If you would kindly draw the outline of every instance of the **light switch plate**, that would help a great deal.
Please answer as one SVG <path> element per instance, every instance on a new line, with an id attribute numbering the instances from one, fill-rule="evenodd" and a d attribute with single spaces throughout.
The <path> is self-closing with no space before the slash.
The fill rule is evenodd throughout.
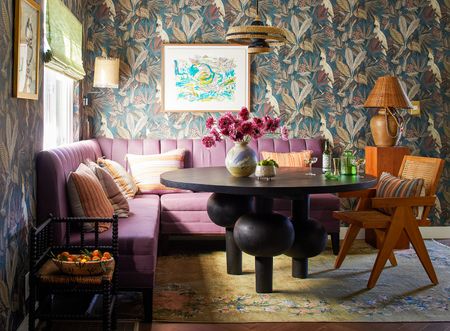
<path id="1" fill-rule="evenodd" d="M 408 109 L 408 113 L 413 116 L 420 116 L 421 113 L 420 108 L 420 101 L 411 101 L 413 108 L 412 109 Z"/>

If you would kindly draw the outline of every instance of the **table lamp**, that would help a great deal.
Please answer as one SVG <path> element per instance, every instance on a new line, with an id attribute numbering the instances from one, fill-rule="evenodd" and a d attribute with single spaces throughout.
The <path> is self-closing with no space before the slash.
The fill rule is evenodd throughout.
<path id="1" fill-rule="evenodd" d="M 411 109 L 413 107 L 407 95 L 403 89 L 397 77 L 391 76 L 384 76 L 379 78 L 378 78 L 364 105 L 367 108 L 379 108 L 378 114 L 372 117 L 370 124 L 371 131 L 376 147 L 385 147 L 394 146 L 399 135 L 399 126 L 404 125 L 401 116 L 396 109 Z"/>

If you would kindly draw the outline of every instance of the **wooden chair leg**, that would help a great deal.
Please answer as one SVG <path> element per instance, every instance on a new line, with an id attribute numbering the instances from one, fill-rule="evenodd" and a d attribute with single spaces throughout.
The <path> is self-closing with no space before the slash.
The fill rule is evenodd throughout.
<path id="1" fill-rule="evenodd" d="M 438 280 L 432 263 L 422 237 L 416 221 L 411 213 L 410 217 L 406 221 L 405 227 L 406 233 L 410 240 L 429 278 L 434 285 L 438 284 Z"/>
<path id="2" fill-rule="evenodd" d="M 380 242 L 382 247 L 382 245 L 383 241 L 384 243 L 385 234 L 384 232 L 378 229 L 375 229 L 375 235 L 378 237 L 377 242 Z M 392 266 L 396 266 L 398 265 L 397 261 L 395 257 L 394 251 L 392 251 L 389 257 L 389 260 Z"/>
<path id="3" fill-rule="evenodd" d="M 350 226 L 348 229 L 346 234 L 341 248 L 335 262 L 335 268 L 338 269 L 342 264 L 347 254 L 361 227 L 355 224 L 350 224 Z"/>
<path id="4" fill-rule="evenodd" d="M 385 236 L 382 247 L 379 251 L 366 288 L 372 289 L 375 285 L 383 269 L 397 242 L 399 237 L 403 230 L 404 226 L 404 212 L 397 210 L 393 217 L 394 221 L 391 224 Z"/>

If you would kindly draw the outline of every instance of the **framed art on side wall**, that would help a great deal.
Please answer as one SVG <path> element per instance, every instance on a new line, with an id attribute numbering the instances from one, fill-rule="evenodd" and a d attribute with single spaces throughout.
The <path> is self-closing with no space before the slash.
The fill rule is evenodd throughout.
<path id="1" fill-rule="evenodd" d="M 14 40 L 14 67 L 13 96 L 18 98 L 38 100 L 39 65 L 40 33 L 40 5 L 32 0 L 16 0 L 15 7 Z"/>
<path id="2" fill-rule="evenodd" d="M 238 111 L 244 106 L 250 108 L 250 66 L 247 46 L 220 44 L 165 44 L 162 51 L 162 102 L 164 111 L 171 112 L 215 112 Z"/>

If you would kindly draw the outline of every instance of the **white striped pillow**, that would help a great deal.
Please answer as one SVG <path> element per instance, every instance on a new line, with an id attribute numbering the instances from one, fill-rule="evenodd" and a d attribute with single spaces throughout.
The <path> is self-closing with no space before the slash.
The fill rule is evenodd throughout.
<path id="1" fill-rule="evenodd" d="M 165 172 L 180 169 L 184 167 L 184 161 L 185 149 L 177 149 L 161 154 L 145 155 L 127 154 L 126 157 L 130 170 L 139 189 L 140 193 L 161 194 L 185 192 L 187 191 L 174 188 L 170 188 L 165 186 L 160 183 L 160 175 Z"/>

